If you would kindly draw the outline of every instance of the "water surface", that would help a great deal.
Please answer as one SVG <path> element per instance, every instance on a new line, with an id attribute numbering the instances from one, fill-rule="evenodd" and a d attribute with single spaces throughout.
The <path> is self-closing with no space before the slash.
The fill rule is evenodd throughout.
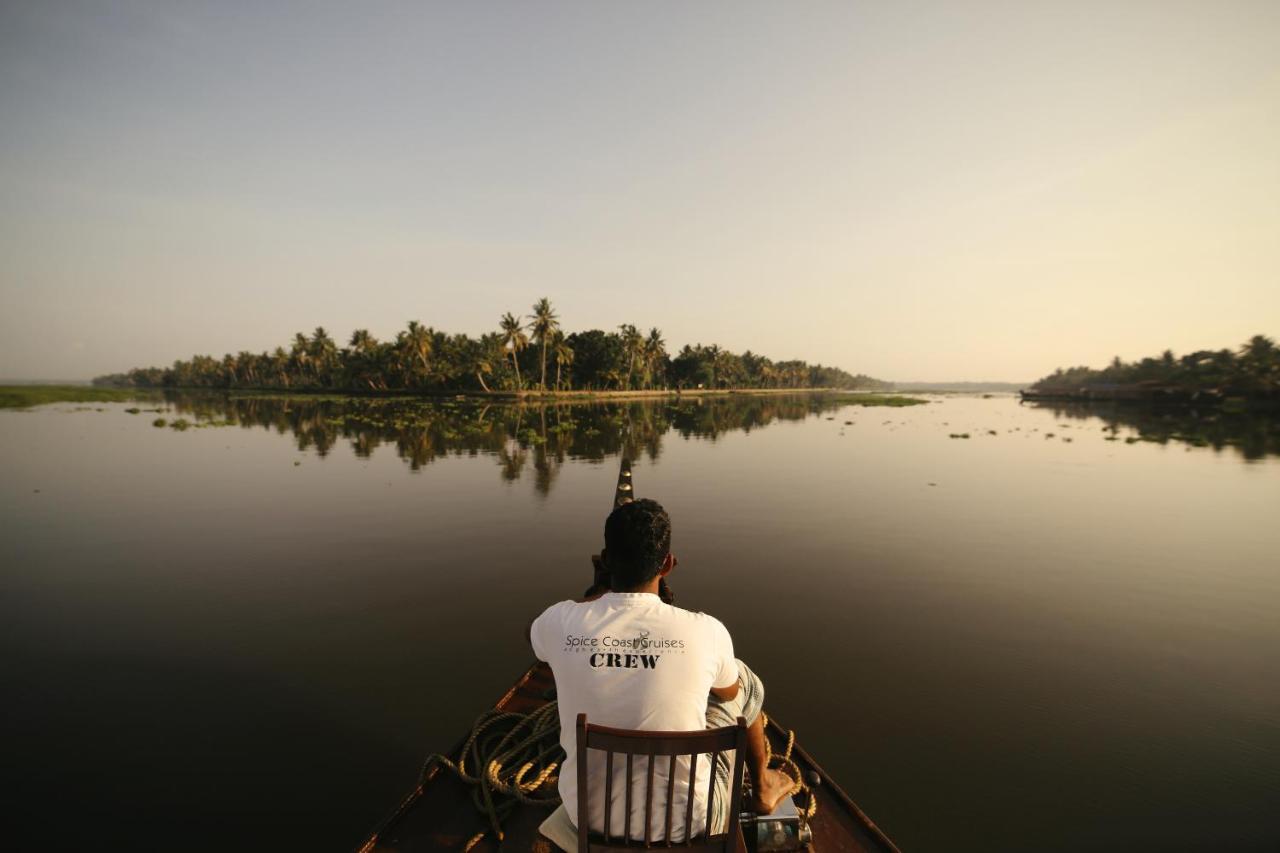
<path id="1" fill-rule="evenodd" d="M 530 662 L 522 627 L 549 602 L 577 594 L 587 584 L 622 452 L 634 458 L 637 493 L 660 499 L 673 515 L 679 567 L 671 579 L 681 605 L 717 614 L 766 684 L 769 706 L 904 850 L 1264 850 L 1280 845 L 1280 571 L 1280 448 L 1274 420 L 1024 407 L 1011 398 L 938 397 L 914 409 L 860 408 L 808 397 L 518 408 L 475 404 L 249 398 L 177 396 L 157 412 L 127 413 L 128 403 L 0 412 L 6 759 L 10 834 L 46 849 L 350 849 L 410 788 L 426 751 L 449 747 Z M 178 430 L 151 426 L 155 417 L 228 425 Z"/>

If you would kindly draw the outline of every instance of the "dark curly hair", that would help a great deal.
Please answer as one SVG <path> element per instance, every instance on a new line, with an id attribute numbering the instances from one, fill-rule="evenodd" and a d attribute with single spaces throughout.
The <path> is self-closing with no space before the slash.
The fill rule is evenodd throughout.
<path id="1" fill-rule="evenodd" d="M 633 590 L 651 581 L 657 574 L 670 550 L 671 536 L 671 524 L 669 516 L 660 504 L 650 499 L 639 499 L 615 508 L 608 517 L 605 524 L 606 563 L 610 573 L 610 586 L 613 591 Z"/>

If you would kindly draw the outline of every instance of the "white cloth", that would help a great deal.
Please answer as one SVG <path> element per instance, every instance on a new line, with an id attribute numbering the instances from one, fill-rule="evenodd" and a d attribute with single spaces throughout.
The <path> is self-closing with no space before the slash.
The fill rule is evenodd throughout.
<path id="1" fill-rule="evenodd" d="M 555 844 L 566 853 L 578 853 L 578 842 L 576 828 L 568 818 L 565 807 L 562 802 L 539 827 L 540 833 Z"/>
<path id="2" fill-rule="evenodd" d="M 737 682 L 738 670 L 728 629 L 714 617 L 664 604 L 657 595 L 645 593 L 608 593 L 591 602 L 562 601 L 548 608 L 531 625 L 531 642 L 536 656 L 550 665 L 555 677 L 561 725 L 561 742 L 568 756 L 559 773 L 559 788 L 569 819 L 577 826 L 576 715 L 585 712 L 590 723 L 620 728 L 656 731 L 689 731 L 705 729 L 709 689 L 729 687 Z M 589 753 L 590 803 L 589 828 L 599 833 L 604 827 L 604 754 L 593 750 Z M 665 839 L 668 759 L 655 760 L 651 840 Z M 671 841 L 684 841 L 689 758 L 677 758 Z M 635 840 L 644 838 L 644 794 L 648 775 L 647 758 L 634 760 L 631 835 Z M 695 791 L 693 835 L 705 829 L 707 784 L 710 778 L 710 759 L 703 755 L 698 762 Z M 624 826 L 625 761 L 615 761 L 610 833 L 621 836 Z"/>

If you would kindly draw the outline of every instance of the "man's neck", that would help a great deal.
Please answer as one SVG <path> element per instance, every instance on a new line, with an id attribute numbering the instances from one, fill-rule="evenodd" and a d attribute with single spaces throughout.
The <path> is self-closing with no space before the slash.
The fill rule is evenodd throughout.
<path id="1" fill-rule="evenodd" d="M 652 581 L 641 586 L 629 589 L 611 589 L 610 592 L 632 594 L 648 594 L 659 595 L 661 576 L 657 576 Z"/>

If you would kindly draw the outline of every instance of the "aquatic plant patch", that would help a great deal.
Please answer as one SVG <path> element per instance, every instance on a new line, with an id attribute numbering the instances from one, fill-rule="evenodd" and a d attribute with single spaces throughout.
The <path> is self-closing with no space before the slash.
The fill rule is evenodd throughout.
<path id="1" fill-rule="evenodd" d="M 59 402 L 125 402 L 157 400 L 161 398 L 160 392 L 133 388 L 108 388 L 84 386 L 33 386 L 0 386 L 0 408 L 25 408 Z"/>

